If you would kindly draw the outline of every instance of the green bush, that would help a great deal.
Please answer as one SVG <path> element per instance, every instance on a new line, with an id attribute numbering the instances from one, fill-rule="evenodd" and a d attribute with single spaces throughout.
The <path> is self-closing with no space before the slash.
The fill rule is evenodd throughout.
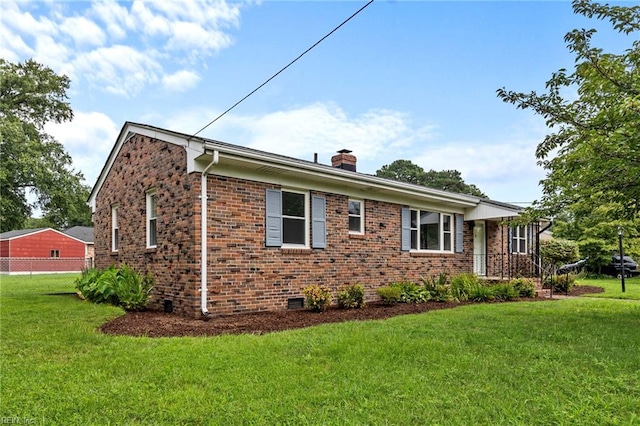
<path id="1" fill-rule="evenodd" d="M 326 286 L 322 285 L 314 285 L 306 287 L 302 290 L 306 298 L 306 303 L 309 308 L 314 311 L 320 312 L 325 310 L 331 304 L 332 298 L 331 292 Z"/>
<path id="2" fill-rule="evenodd" d="M 451 290 L 447 283 L 447 275 L 441 272 L 438 276 L 426 277 L 421 278 L 421 280 L 425 289 L 429 294 L 431 300 L 440 301 L 448 301 L 452 300 Z"/>
<path id="3" fill-rule="evenodd" d="M 154 284 L 154 280 L 150 274 L 142 276 L 126 265 L 124 263 L 117 273 L 113 284 L 116 296 L 120 306 L 129 311 L 137 311 L 145 309 L 148 303 L 150 292 Z"/>
<path id="4" fill-rule="evenodd" d="M 383 302 L 387 304 L 391 304 L 398 303 L 400 299 L 402 293 L 400 287 L 384 286 L 376 289 L 376 292 Z"/>
<path id="5" fill-rule="evenodd" d="M 145 309 L 148 303 L 150 291 L 153 285 L 153 279 L 149 273 L 143 277 L 131 268 L 123 264 L 119 269 L 112 265 L 108 268 L 104 270 L 93 268 L 83 271 L 81 277 L 76 280 L 76 288 L 83 298 L 95 303 L 109 303 L 117 306 L 121 306 L 127 310 L 141 310 Z"/>
<path id="6" fill-rule="evenodd" d="M 553 288 L 553 291 L 567 293 L 572 289 L 575 284 L 575 275 L 570 273 L 571 274 L 556 275 L 552 275 L 545 278 L 543 283 L 546 288 Z"/>
<path id="7" fill-rule="evenodd" d="M 548 240 L 540 240 L 540 254 L 543 262 L 549 264 L 558 265 L 573 262 L 579 258 L 578 247 L 575 241 L 556 239 L 552 239 Z"/>
<path id="8" fill-rule="evenodd" d="M 468 273 L 463 273 L 452 277 L 451 282 L 451 295 L 454 300 L 461 301 L 465 301 L 469 300 L 469 296 L 474 288 L 479 285 L 479 281 L 478 277 L 474 274 Z"/>
<path id="9" fill-rule="evenodd" d="M 337 297 L 339 307 L 348 309 L 353 308 L 362 308 L 365 304 L 365 292 L 363 284 L 354 284 L 346 287 L 338 292 Z"/>
<path id="10" fill-rule="evenodd" d="M 494 292 L 492 286 L 486 285 L 479 283 L 476 287 L 472 289 L 470 296 L 469 294 L 469 299 L 475 302 L 485 302 L 490 301 L 495 299 Z"/>
<path id="11" fill-rule="evenodd" d="M 519 293 L 511 283 L 501 283 L 499 284 L 495 284 L 490 287 L 493 293 L 494 299 L 502 301 L 506 301 L 518 298 L 519 297 Z"/>
<path id="12" fill-rule="evenodd" d="M 519 297 L 535 297 L 535 284 L 533 280 L 528 278 L 514 278 L 510 282 L 519 295 Z"/>
<path id="13" fill-rule="evenodd" d="M 111 266 L 103 271 L 95 268 L 88 269 L 83 271 L 81 277 L 75 280 L 76 288 L 83 298 L 94 303 L 109 303 L 117 305 L 117 298 L 113 287 L 110 283 L 109 276 L 117 272 L 116 266 Z"/>
<path id="14" fill-rule="evenodd" d="M 431 297 L 424 287 L 409 281 L 405 280 L 403 281 L 395 282 L 390 284 L 391 287 L 395 287 L 400 289 L 400 302 L 407 303 L 420 303 L 428 301 Z"/>

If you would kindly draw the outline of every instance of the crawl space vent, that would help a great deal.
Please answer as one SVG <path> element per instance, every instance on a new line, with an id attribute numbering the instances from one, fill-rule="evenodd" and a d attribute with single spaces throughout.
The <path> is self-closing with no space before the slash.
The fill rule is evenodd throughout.
<path id="1" fill-rule="evenodd" d="M 288 301 L 287 308 L 290 309 L 300 309 L 304 307 L 304 298 L 289 298 Z"/>

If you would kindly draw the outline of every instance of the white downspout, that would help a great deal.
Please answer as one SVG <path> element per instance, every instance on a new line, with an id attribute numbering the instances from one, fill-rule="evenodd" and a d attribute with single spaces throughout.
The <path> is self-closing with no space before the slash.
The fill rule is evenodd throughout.
<path id="1" fill-rule="evenodd" d="M 207 307 L 207 222 L 207 176 L 210 169 L 219 162 L 219 152 L 214 149 L 212 161 L 206 166 L 201 175 L 201 290 L 201 311 L 204 317 L 208 318 L 210 314 Z"/>

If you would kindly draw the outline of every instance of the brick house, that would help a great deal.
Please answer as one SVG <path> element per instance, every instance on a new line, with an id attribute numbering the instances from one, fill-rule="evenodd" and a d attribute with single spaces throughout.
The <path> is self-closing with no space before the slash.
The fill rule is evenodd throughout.
<path id="1" fill-rule="evenodd" d="M 88 199 L 93 211 L 96 267 L 124 262 L 142 272 L 152 272 L 156 282 L 150 307 L 197 317 L 253 311 L 285 309 L 301 305 L 302 289 L 311 284 L 325 284 L 334 291 L 347 284 L 364 283 L 368 300 L 377 299 L 375 288 L 405 278 L 414 280 L 439 273 L 473 272 L 484 276 L 502 279 L 534 272 L 533 254 L 538 225 L 510 227 L 509 222 L 521 212 L 519 207 L 472 196 L 445 192 L 356 172 L 356 157 L 344 149 L 333 157 L 331 166 L 269 153 L 140 124 L 126 122 Z"/>

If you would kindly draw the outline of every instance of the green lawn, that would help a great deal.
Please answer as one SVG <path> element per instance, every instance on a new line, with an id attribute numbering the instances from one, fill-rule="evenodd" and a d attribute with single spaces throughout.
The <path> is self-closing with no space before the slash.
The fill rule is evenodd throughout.
<path id="1" fill-rule="evenodd" d="M 606 291 L 603 293 L 597 293 L 588 295 L 588 297 L 605 298 L 631 299 L 636 300 L 640 300 L 640 276 L 625 279 L 625 292 L 623 293 L 620 279 L 612 278 L 586 279 L 578 279 L 577 284 L 603 287 Z"/>
<path id="2" fill-rule="evenodd" d="M 1 347 L 0 418 L 32 419 L 32 424 L 86 425 L 91 424 L 267 424 L 386 424 L 393 425 L 436 424 L 560 424 L 640 424 L 640 301 L 585 298 L 537 302 L 474 305 L 378 321 L 328 325 L 260 336 L 255 335 L 159 339 L 105 336 L 94 331 L 101 323 L 122 313 L 119 308 L 92 305 L 70 296 L 44 294 L 73 290 L 73 275 L 32 277 L 0 277 L 0 315 Z"/>

